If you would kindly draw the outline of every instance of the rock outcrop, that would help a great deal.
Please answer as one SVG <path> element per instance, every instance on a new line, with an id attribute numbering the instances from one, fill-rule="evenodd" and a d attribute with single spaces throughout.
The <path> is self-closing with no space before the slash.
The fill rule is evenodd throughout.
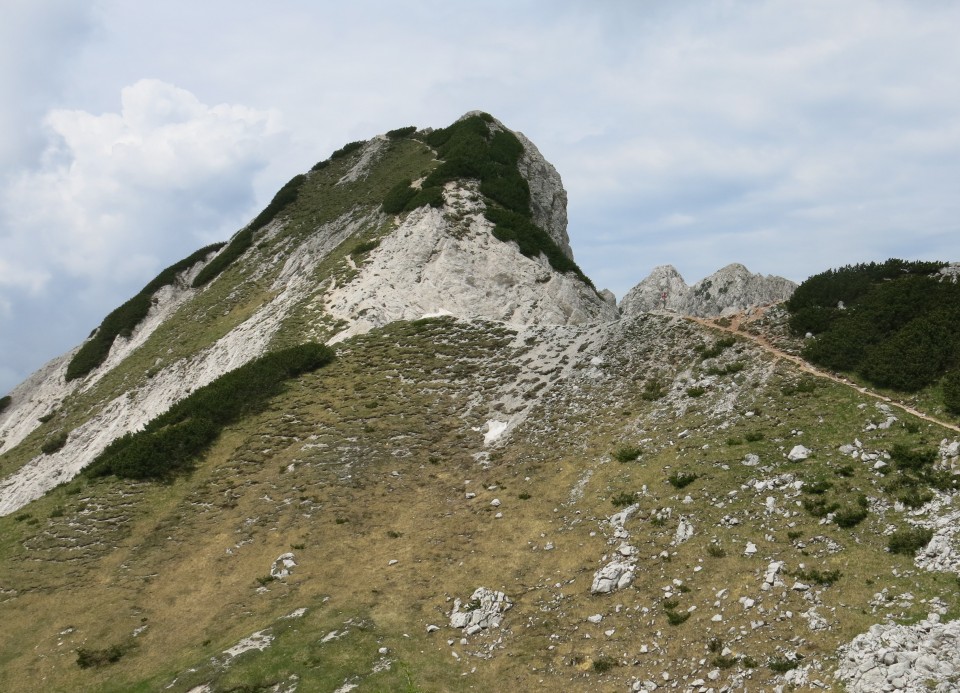
<path id="1" fill-rule="evenodd" d="M 467 604 L 463 605 L 460 599 L 455 599 L 453 609 L 450 615 L 450 623 L 451 627 L 463 629 L 466 634 L 471 635 L 486 629 L 499 627 L 503 619 L 503 614 L 513 606 L 512 600 L 502 592 L 483 587 L 479 587 L 475 590 Z M 466 606 L 465 610 L 461 610 L 461 606 Z"/>
<path id="2" fill-rule="evenodd" d="M 892 690 L 948 692 L 956 690 L 956 678 L 960 671 L 960 621 L 941 622 L 938 614 L 934 613 L 915 625 L 879 624 L 870 628 L 868 632 L 858 636 L 848 645 L 841 649 L 840 663 L 835 677 L 844 683 L 847 691 L 854 693 Z"/>
<path id="3" fill-rule="evenodd" d="M 783 301 L 791 296 L 796 287 L 795 283 L 779 276 L 753 274 L 743 265 L 735 263 L 723 268 L 691 286 L 687 285 L 677 270 L 671 265 L 658 266 L 648 276 L 625 295 L 619 307 L 624 317 L 654 310 L 665 310 L 698 317 L 712 317 L 735 313 L 752 307 Z"/>

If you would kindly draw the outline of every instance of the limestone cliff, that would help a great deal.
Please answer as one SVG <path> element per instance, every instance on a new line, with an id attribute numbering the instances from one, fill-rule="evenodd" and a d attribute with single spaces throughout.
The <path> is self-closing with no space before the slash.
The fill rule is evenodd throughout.
<path id="1" fill-rule="evenodd" d="M 698 317 L 710 317 L 735 313 L 752 307 L 783 301 L 790 297 L 796 287 L 795 283 L 782 277 L 750 273 L 744 265 L 733 263 L 721 269 L 691 286 L 687 285 L 677 270 L 671 265 L 658 266 L 643 280 L 626 294 L 620 304 L 621 313 L 626 316 L 654 310 L 666 310 Z"/>

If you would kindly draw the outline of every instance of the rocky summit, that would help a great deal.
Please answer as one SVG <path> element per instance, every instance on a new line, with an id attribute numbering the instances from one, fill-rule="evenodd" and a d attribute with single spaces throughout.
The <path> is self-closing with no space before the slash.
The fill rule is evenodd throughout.
<path id="1" fill-rule="evenodd" d="M 735 263 L 721 269 L 691 286 L 687 285 L 675 268 L 670 265 L 658 266 L 643 280 L 626 294 L 620 304 L 620 311 L 627 316 L 655 310 L 667 310 L 690 316 L 707 317 L 731 315 L 758 306 L 764 306 L 782 302 L 789 299 L 797 285 L 783 277 L 753 274 L 743 265 Z"/>
<path id="2" fill-rule="evenodd" d="M 690 287 L 671 266 L 658 267 L 617 305 L 577 267 L 567 234 L 566 197 L 559 175 L 528 139 L 487 114 L 473 111 L 444 129 L 405 127 L 343 147 L 284 185 L 264 211 L 226 243 L 204 248 L 163 271 L 106 317 L 83 344 L 42 368 L 0 401 L 0 689 L 30 691 L 318 691 L 587 690 L 620 691 L 956 690 L 960 553 L 956 538 L 959 420 L 937 400 L 939 384 L 904 396 L 813 365 L 802 357 L 817 339 L 797 336 L 793 283 L 731 265 Z M 846 317 L 833 307 L 813 306 L 808 321 Z M 944 290 L 956 273 L 946 265 L 932 284 Z"/>

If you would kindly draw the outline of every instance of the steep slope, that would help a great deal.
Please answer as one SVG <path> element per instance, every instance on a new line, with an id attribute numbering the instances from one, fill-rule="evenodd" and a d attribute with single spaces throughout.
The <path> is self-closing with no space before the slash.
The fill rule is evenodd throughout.
<path id="1" fill-rule="evenodd" d="M 481 191 L 491 178 L 482 167 L 479 180 L 445 176 L 434 199 L 399 214 L 385 214 L 380 207 L 390 190 L 450 163 L 434 160 L 435 153 L 415 131 L 350 145 L 283 187 L 269 207 L 215 255 L 183 270 L 149 297 L 152 303 L 144 320 L 116 338 L 104 362 L 82 378 L 66 379 L 74 359 L 58 360 L 11 393 L 11 405 L 0 416 L 0 513 L 9 513 L 76 474 L 120 434 L 137 429 L 193 390 L 270 349 L 310 341 L 337 341 L 392 321 L 439 313 L 498 320 L 513 324 L 577 324 L 612 319 L 616 312 L 577 273 L 555 270 L 551 246 L 575 269 L 566 234 L 565 194 L 558 175 L 527 139 L 519 139 L 496 120 L 482 114 L 469 114 L 448 129 L 452 142 L 466 129 L 473 137 L 470 163 L 487 167 L 483 142 L 513 142 L 517 153 L 516 169 L 494 160 L 496 166 L 513 172 L 513 184 L 533 225 L 545 224 L 535 250 L 495 238 L 501 226 L 486 217 L 501 205 Z M 504 197 L 503 184 L 491 193 Z M 452 163 L 464 157 L 453 151 Z"/>
<path id="2" fill-rule="evenodd" d="M 656 267 L 648 276 L 626 294 L 619 305 L 623 315 L 633 315 L 652 310 L 670 310 L 680 314 L 698 317 L 708 317 L 733 314 L 757 306 L 781 302 L 789 298 L 796 286 L 793 282 L 778 276 L 753 274 L 743 265 L 735 263 L 721 269 L 691 286 L 687 286 L 683 279 L 674 267 L 667 265 Z"/>

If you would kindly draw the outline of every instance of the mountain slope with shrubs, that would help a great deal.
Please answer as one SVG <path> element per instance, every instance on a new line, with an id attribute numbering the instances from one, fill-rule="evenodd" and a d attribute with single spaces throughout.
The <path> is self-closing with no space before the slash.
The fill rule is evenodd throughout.
<path id="1" fill-rule="evenodd" d="M 839 381 L 814 376 L 736 331 L 729 316 L 699 323 L 666 311 L 618 313 L 572 262 L 559 177 L 529 141 L 486 114 L 472 113 L 443 130 L 400 129 L 347 145 L 286 185 L 259 216 L 212 256 L 206 249 L 144 288 L 148 313 L 113 335 L 106 358 L 84 375 L 65 377 L 77 350 L 50 364 L 0 401 L 0 689 L 59 691 L 213 691 L 660 690 L 954 689 L 960 676 L 951 645 L 958 622 L 960 555 L 956 503 L 960 443 L 952 431 Z M 872 293 L 896 287 L 897 301 L 935 323 L 950 276 L 942 267 L 892 263 L 833 273 L 797 288 L 793 328 L 818 340 L 880 310 Z M 889 338 L 913 349 L 912 333 L 890 319 L 863 354 L 880 353 Z M 927 389 L 941 387 L 952 367 L 949 354 Z M 737 306 L 737 290 L 744 282 L 730 282 L 722 305 Z M 749 328 L 778 340 L 773 319 Z"/>

